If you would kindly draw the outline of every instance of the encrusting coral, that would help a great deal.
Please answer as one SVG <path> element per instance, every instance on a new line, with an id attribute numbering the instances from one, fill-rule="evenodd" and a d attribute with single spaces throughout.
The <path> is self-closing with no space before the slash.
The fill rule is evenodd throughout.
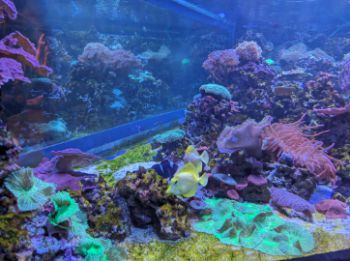
<path id="1" fill-rule="evenodd" d="M 197 231 L 211 234 L 218 238 L 222 243 L 232 245 L 255 249 L 264 253 L 272 255 L 280 255 L 295 256 L 302 255 L 313 250 L 315 246 L 315 243 L 312 234 L 303 228 L 295 224 L 289 223 L 273 213 L 271 207 L 264 205 L 257 205 L 250 203 L 240 203 L 235 201 L 224 199 L 214 199 L 205 200 L 209 209 L 208 213 L 203 215 L 200 220 L 193 224 L 193 228 Z"/>

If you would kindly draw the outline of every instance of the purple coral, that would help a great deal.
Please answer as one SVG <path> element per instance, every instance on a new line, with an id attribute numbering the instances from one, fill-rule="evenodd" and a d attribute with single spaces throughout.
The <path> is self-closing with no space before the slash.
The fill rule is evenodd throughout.
<path id="1" fill-rule="evenodd" d="M 26 82 L 31 82 L 28 78 L 24 76 L 24 74 L 21 63 L 9 58 L 0 58 L 0 87 L 9 81 L 14 80 L 18 80 Z"/>
<path id="2" fill-rule="evenodd" d="M 0 55 L 9 58 L 13 59 L 37 71 L 38 74 L 46 76 L 52 72 L 52 69 L 44 65 L 41 65 L 36 56 L 36 50 L 34 44 L 26 37 L 22 34 L 17 31 L 8 35 L 0 41 Z"/>
<path id="3" fill-rule="evenodd" d="M 15 4 L 10 0 L 0 0 L 0 24 L 4 22 L 6 18 L 7 17 L 12 20 L 15 20 L 17 17 L 17 10 Z"/>
<path id="4" fill-rule="evenodd" d="M 60 151 L 54 151 L 51 153 L 55 155 L 51 160 L 45 159 L 43 160 L 38 167 L 34 169 L 34 174 L 38 177 L 48 182 L 54 183 L 57 185 L 57 189 L 60 190 L 67 188 L 74 190 L 80 190 L 81 186 L 79 181 L 84 178 L 95 178 L 95 175 L 74 171 L 74 168 L 85 167 L 89 165 L 98 159 L 96 156 L 90 154 L 84 153 L 78 149 L 67 149 Z"/>
<path id="5" fill-rule="evenodd" d="M 315 207 L 307 201 L 299 196 L 287 191 L 286 189 L 285 189 L 273 187 L 270 189 L 271 195 L 271 201 L 275 206 L 283 208 L 289 208 L 299 212 L 310 214 L 310 215 L 315 212 Z"/>

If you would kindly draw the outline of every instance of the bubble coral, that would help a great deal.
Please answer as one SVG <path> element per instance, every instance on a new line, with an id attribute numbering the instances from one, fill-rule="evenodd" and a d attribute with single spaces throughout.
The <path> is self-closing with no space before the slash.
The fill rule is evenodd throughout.
<path id="1" fill-rule="evenodd" d="M 326 149 L 322 147 L 323 143 L 314 139 L 311 139 L 319 134 L 311 135 L 305 135 L 303 131 L 313 129 L 309 126 L 303 126 L 303 116 L 301 119 L 293 123 L 286 124 L 282 123 L 274 123 L 264 128 L 263 137 L 263 150 L 265 150 L 275 154 L 279 157 L 284 153 L 291 156 L 295 165 L 301 167 L 305 167 L 319 179 L 327 181 L 333 184 L 336 182 L 336 168 L 333 162 L 338 163 L 340 162 L 327 154 Z"/>
<path id="2" fill-rule="evenodd" d="M 311 233 L 296 224 L 289 223 L 273 213 L 271 207 L 264 205 L 258 205 L 250 203 L 238 203 L 240 202 L 224 199 L 216 199 L 214 198 L 205 200 L 212 212 L 207 212 L 202 215 L 201 219 L 193 224 L 193 228 L 197 231 L 213 235 L 219 239 L 224 244 L 239 246 L 255 249 L 264 253 L 271 255 L 302 255 L 312 250 L 315 246 L 314 239 Z"/>
<path id="3" fill-rule="evenodd" d="M 5 187 L 14 194 L 17 200 L 18 209 L 21 211 L 30 211 L 38 209 L 44 205 L 48 200 L 50 196 L 54 193 L 55 189 L 54 185 L 43 181 L 37 178 L 33 175 L 32 169 L 28 168 L 24 168 L 13 173 L 5 179 Z"/>
<path id="4" fill-rule="evenodd" d="M 258 62 L 261 60 L 262 56 L 262 50 L 260 46 L 254 41 L 246 41 L 239 43 L 235 50 L 239 57 L 240 61 L 251 62 Z"/>

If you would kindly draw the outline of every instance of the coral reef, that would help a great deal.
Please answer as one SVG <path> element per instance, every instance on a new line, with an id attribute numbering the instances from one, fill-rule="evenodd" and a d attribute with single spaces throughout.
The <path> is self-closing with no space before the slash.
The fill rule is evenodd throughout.
<path id="1" fill-rule="evenodd" d="M 124 179 L 117 183 L 117 189 L 120 195 L 126 199 L 133 224 L 138 227 L 144 227 L 151 225 L 155 228 L 160 238 L 171 240 L 176 240 L 189 235 L 189 221 L 187 215 L 187 205 L 175 196 L 166 193 L 168 186 L 167 180 L 158 175 L 154 170 L 140 171 L 128 174 Z"/>
<path id="2" fill-rule="evenodd" d="M 250 203 L 241 203 L 225 199 L 207 199 L 208 208 L 211 210 L 209 214 L 204 214 L 198 222 L 194 223 L 193 228 L 197 231 L 211 234 L 218 238 L 222 243 L 254 249 L 272 255 L 302 255 L 313 250 L 315 243 L 312 234 L 301 227 L 287 222 L 274 214 L 269 206 L 261 205 L 257 205 Z"/>

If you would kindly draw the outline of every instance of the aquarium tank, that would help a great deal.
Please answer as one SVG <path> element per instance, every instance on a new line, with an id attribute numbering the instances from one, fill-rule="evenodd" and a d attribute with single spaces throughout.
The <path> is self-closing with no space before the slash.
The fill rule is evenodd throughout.
<path id="1" fill-rule="evenodd" d="M 350 2 L 345 0 L 17 0 L 0 0 L 0 260 L 42 261 L 122 261 L 159 261 L 350 260 Z"/>

